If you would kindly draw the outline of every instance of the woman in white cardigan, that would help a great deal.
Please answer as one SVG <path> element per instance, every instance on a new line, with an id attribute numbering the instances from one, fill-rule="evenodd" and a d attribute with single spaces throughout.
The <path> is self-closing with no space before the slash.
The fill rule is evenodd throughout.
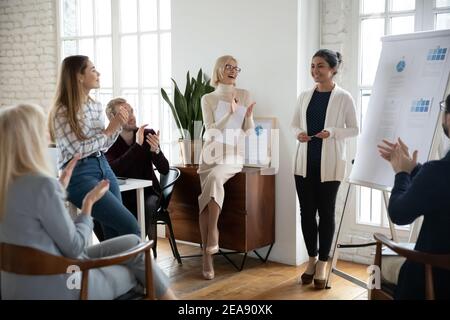
<path id="1" fill-rule="evenodd" d="M 301 283 L 310 284 L 313 280 L 316 288 L 324 288 L 326 279 L 326 266 L 330 251 L 335 227 L 335 219 L 334 214 L 336 197 L 340 183 L 344 179 L 346 162 L 345 153 L 345 139 L 356 136 L 359 130 L 357 123 L 354 102 L 350 94 L 338 86 L 333 80 L 342 61 L 341 53 L 325 49 L 317 51 L 312 59 L 311 68 L 311 74 L 316 84 L 314 89 L 303 92 L 299 97 L 291 126 L 296 139 L 299 141 L 294 158 L 294 174 L 301 212 L 301 222 L 303 234 L 309 257 L 309 262 L 306 270 L 301 277 Z M 318 226 L 316 218 L 317 211 L 320 219 Z M 317 248 L 317 240 L 319 236 L 319 248 Z"/>

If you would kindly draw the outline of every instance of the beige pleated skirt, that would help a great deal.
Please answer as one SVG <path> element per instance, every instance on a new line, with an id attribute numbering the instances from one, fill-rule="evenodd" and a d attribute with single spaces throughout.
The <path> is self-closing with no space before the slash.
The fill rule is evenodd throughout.
<path id="1" fill-rule="evenodd" d="M 202 192 L 198 198 L 199 206 L 199 213 L 202 213 L 204 209 L 212 198 L 222 210 L 222 208 L 225 195 L 224 192 L 224 184 L 237 173 L 241 172 L 243 165 L 243 152 L 236 147 L 231 147 L 220 144 L 216 142 L 211 142 L 204 145 L 198 171 L 201 184 L 201 188 Z M 219 144 L 223 146 L 223 153 L 222 153 L 215 156 L 210 153 L 211 148 L 220 148 Z"/>

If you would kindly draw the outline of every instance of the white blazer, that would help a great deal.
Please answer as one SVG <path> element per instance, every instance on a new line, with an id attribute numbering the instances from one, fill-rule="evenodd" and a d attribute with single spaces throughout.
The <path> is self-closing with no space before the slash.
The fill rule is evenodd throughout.
<path id="1" fill-rule="evenodd" d="M 336 85 L 335 86 L 330 97 L 326 113 L 324 129 L 330 132 L 330 137 L 323 140 L 321 158 L 321 182 L 332 181 L 343 181 L 345 174 L 346 160 L 345 139 L 351 137 L 357 136 L 359 132 L 354 101 L 350 93 Z M 307 132 L 306 112 L 313 94 L 316 88 L 300 93 L 293 119 L 291 124 L 291 128 L 296 139 L 299 133 L 303 132 Z M 302 143 L 298 142 L 297 149 L 294 156 L 294 174 L 301 176 L 306 177 L 307 167 L 307 143 Z"/>

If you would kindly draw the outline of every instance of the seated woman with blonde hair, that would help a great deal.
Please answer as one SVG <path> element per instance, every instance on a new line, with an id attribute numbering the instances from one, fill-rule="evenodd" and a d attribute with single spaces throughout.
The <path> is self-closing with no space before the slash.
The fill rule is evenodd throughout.
<path id="1" fill-rule="evenodd" d="M 227 124 L 235 113 L 239 113 L 239 106 L 246 108 L 241 129 L 246 132 L 254 128 L 253 111 L 255 104 L 250 98 L 250 94 L 247 90 L 236 88 L 236 80 L 241 70 L 236 59 L 232 56 L 226 55 L 217 59 L 212 76 L 212 85 L 216 88 L 213 92 L 204 95 L 201 100 L 202 113 L 205 127 L 205 143 L 203 147 L 198 172 L 201 184 L 201 193 L 198 198 L 199 208 L 199 222 L 203 251 L 202 275 L 207 280 L 212 280 L 215 276 L 213 262 L 213 255 L 219 251 L 219 241 L 218 220 L 225 197 L 224 184 L 243 168 L 243 150 L 237 145 L 227 144 L 228 140 L 214 140 L 217 133 L 226 136 L 230 134 L 227 128 Z M 219 116 L 218 109 L 224 102 L 227 106 L 225 112 Z"/>
<path id="2" fill-rule="evenodd" d="M 65 205 L 65 190 L 78 157 L 71 160 L 61 175 L 60 181 L 54 178 L 49 167 L 50 162 L 47 158 L 47 144 L 45 131 L 46 123 L 44 113 L 40 107 L 32 105 L 19 105 L 0 108 L 0 148 L 4 156 L 0 157 L 0 242 L 37 249 L 52 254 L 77 259 L 87 259 L 98 258 L 125 252 L 140 243 L 140 238 L 132 234 L 115 238 L 90 247 L 86 247 L 92 234 L 93 223 L 91 215 L 92 208 L 98 200 L 102 198 L 109 187 L 109 180 L 101 180 L 84 198 L 80 214 L 73 223 Z M 67 281 L 71 273 L 45 276 L 20 275 L 1 272 L 1 295 L 3 299 L 79 299 L 80 289 L 68 289 Z M 88 299 L 113 299 L 126 293 L 138 284 L 145 286 L 145 264 L 142 254 L 120 265 L 95 269 L 89 271 L 89 282 Z M 153 263 L 154 286 L 157 298 L 164 299 L 176 298 L 169 287 L 167 276 Z"/>

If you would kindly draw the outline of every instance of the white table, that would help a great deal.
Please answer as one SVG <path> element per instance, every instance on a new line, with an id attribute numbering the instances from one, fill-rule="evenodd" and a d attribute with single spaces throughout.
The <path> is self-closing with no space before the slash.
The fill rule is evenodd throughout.
<path id="1" fill-rule="evenodd" d="M 141 240 L 144 241 L 146 240 L 145 225 L 145 207 L 144 188 L 147 187 L 152 186 L 152 181 L 148 180 L 134 179 L 130 178 L 126 179 L 126 183 L 119 186 L 121 192 L 132 190 L 136 190 L 137 198 L 137 214 L 139 227 L 141 231 Z M 73 218 L 77 216 L 77 208 L 73 205 L 69 203 L 69 211 Z"/>
<path id="2" fill-rule="evenodd" d="M 145 207 L 144 188 L 147 187 L 152 186 L 152 180 L 148 180 L 134 179 L 130 178 L 125 180 L 126 183 L 119 186 L 121 192 L 132 190 L 136 190 L 137 196 L 137 212 L 138 222 L 141 232 L 141 240 L 144 241 L 146 240 L 145 225 Z"/>

